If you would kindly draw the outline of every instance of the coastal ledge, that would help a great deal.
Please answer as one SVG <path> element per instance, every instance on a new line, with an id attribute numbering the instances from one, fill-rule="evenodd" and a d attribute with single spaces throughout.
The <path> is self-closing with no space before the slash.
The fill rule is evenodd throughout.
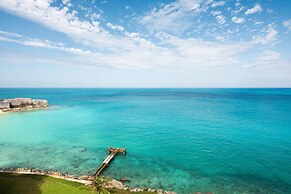
<path id="1" fill-rule="evenodd" d="M 48 105 L 48 101 L 43 99 L 22 98 L 10 98 L 8 99 L 0 99 L 0 112 L 16 112 L 21 111 L 38 109 L 42 108 L 46 108 L 50 105 Z"/>
<path id="2" fill-rule="evenodd" d="M 64 174 L 60 172 L 54 171 L 43 170 L 30 168 L 0 168 L 0 173 L 8 173 L 25 174 L 29 174 L 47 176 L 51 177 L 65 180 L 69 181 L 76 182 L 91 186 L 95 184 L 93 183 L 96 177 L 84 175 L 77 177 L 73 175 Z M 136 187 L 132 188 L 125 185 L 120 181 L 113 179 L 109 177 L 105 177 L 109 180 L 103 183 L 103 187 L 109 189 L 117 189 L 127 191 L 134 193 L 144 192 L 148 193 L 167 194 L 176 194 L 175 192 L 171 191 L 165 191 L 160 189 L 142 188 L 138 188 Z"/>

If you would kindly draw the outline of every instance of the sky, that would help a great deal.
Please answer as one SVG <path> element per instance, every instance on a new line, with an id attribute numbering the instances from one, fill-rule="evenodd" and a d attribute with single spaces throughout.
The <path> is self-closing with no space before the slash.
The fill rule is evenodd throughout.
<path id="1" fill-rule="evenodd" d="M 291 0 L 132 0 L 0 0 L 0 87 L 70 87 L 141 88 L 145 87 L 154 88 L 172 88 L 261 87 L 291 87 Z"/>

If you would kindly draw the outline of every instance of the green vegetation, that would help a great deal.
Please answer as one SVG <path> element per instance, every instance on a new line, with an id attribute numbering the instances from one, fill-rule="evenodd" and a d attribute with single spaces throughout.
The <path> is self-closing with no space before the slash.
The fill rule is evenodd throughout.
<path id="1" fill-rule="evenodd" d="M 97 192 L 95 187 L 91 186 L 87 186 L 83 184 L 60 179 L 54 178 L 48 176 L 36 175 L 15 174 L 13 173 L 0 173 L 0 194 L 59 194 L 96 194 L 100 191 L 100 194 L 110 193 L 125 194 L 130 194 L 130 192 L 121 190 L 113 189 L 107 190 L 103 188 L 98 188 Z M 97 180 L 98 183 L 104 180 Z M 140 194 L 145 193 L 149 193 L 147 192 L 140 192 Z"/>
<path id="2" fill-rule="evenodd" d="M 96 189 L 94 190 L 98 192 L 98 194 L 103 193 L 110 193 L 108 190 L 102 187 L 102 184 L 106 181 L 104 177 L 102 176 L 98 176 L 100 177 L 97 177 L 93 183 L 94 188 Z"/>
<path id="3" fill-rule="evenodd" d="M 18 193 L 25 194 L 92 194 L 96 194 L 93 187 L 82 185 L 84 184 L 53 178 L 48 176 L 32 175 L 16 174 L 4 173 L 0 173 L 0 194 L 20 194 Z"/>

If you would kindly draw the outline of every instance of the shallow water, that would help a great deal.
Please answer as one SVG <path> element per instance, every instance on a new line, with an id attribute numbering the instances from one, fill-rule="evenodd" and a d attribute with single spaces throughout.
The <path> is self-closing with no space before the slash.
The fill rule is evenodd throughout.
<path id="1" fill-rule="evenodd" d="M 84 174 L 92 174 L 106 156 L 107 147 L 127 147 L 127 156 L 118 156 L 104 173 L 115 178 L 125 177 L 131 179 L 130 186 L 158 188 L 175 191 L 179 193 L 203 192 L 226 193 L 291 193 L 291 89 L 286 89 L 0 89 L 0 98 L 17 97 L 47 98 L 52 106 L 49 110 L 5 114 L 0 116 L 0 167 L 4 168 L 13 167 L 31 167 L 58 170 L 62 172 L 79 175 Z"/>

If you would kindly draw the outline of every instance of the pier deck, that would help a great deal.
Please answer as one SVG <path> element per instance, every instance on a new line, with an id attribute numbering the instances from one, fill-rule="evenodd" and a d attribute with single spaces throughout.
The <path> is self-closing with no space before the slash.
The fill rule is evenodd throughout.
<path id="1" fill-rule="evenodd" d="M 112 161 L 117 154 L 118 156 L 118 153 L 122 153 L 124 156 L 126 153 L 126 148 L 114 148 L 110 147 L 109 149 L 108 147 L 108 156 L 106 158 L 99 167 L 93 175 L 94 177 L 95 175 L 95 177 L 100 175 L 103 170 L 108 166 L 111 161 L 111 159 Z"/>

